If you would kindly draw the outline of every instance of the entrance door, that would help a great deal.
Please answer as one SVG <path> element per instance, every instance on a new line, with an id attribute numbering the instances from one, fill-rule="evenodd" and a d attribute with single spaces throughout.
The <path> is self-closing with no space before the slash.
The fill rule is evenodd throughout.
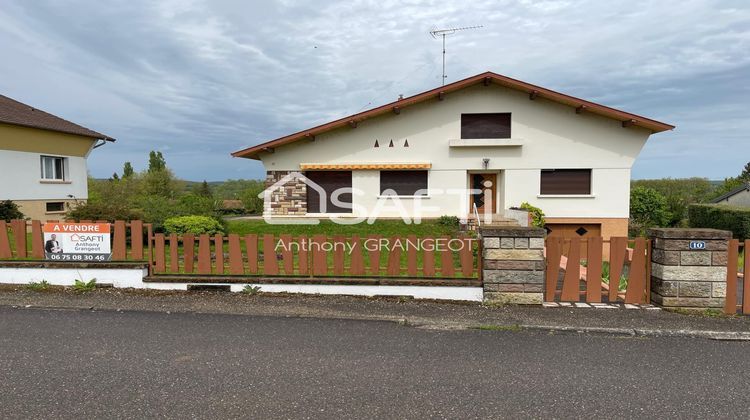
<path id="1" fill-rule="evenodd" d="M 478 190 L 480 191 L 470 195 L 470 212 L 473 212 L 474 205 L 476 204 L 477 210 L 480 214 L 491 214 L 496 213 L 495 205 L 496 195 L 497 174 L 487 173 L 474 173 L 470 175 L 470 188 L 473 190 Z"/>

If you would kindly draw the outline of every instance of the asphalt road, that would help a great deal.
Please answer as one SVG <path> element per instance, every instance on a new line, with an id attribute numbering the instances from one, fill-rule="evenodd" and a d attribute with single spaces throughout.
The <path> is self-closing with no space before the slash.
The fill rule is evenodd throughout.
<path id="1" fill-rule="evenodd" d="M 745 417 L 750 410 L 750 343 L 668 338 L 632 338 L 503 331 L 439 331 L 418 329 L 385 322 L 137 312 L 99 312 L 0 308 L 0 418 L 254 418 L 489 418 L 627 416 L 690 417 Z"/>

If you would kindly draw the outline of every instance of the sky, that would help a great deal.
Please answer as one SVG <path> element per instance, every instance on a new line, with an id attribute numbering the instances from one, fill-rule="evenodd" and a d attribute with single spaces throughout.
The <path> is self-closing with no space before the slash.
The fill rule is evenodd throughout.
<path id="1" fill-rule="evenodd" d="M 447 38 L 447 79 L 450 83 L 488 70 L 678 126 L 675 130 L 652 136 L 633 167 L 633 179 L 700 176 L 716 179 L 737 175 L 750 159 L 750 63 L 750 1 L 531 0 L 509 1 L 358 1 L 136 0 L 118 1 L 0 0 L 0 93 L 119 139 L 92 152 L 88 168 L 95 177 L 108 177 L 129 160 L 137 170 L 144 169 L 150 149 L 162 151 L 170 168 L 181 178 L 196 181 L 263 177 L 264 170 L 258 161 L 230 157 L 231 152 L 360 111 L 438 86 L 441 78 L 441 43 L 429 35 L 429 30 L 449 27 L 483 25 L 481 29 L 463 31 Z"/>

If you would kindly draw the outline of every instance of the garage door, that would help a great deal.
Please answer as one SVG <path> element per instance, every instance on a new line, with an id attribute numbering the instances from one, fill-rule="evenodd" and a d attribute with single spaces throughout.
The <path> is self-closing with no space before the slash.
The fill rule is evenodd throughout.
<path id="1" fill-rule="evenodd" d="M 337 194 L 337 199 L 343 205 L 337 205 L 333 203 L 332 199 L 337 190 L 344 188 L 351 188 L 352 184 L 352 171 L 307 171 L 305 176 L 323 189 L 326 194 L 319 194 L 316 189 L 308 185 L 307 190 L 307 213 L 351 213 L 352 194 L 349 192 Z M 323 203 L 325 203 L 325 209 L 323 209 Z"/>
<path id="2" fill-rule="evenodd" d="M 560 224 L 550 223 L 545 226 L 549 237 L 555 237 L 572 238 L 576 237 L 581 238 L 601 237 L 601 224 L 578 224 L 558 223 Z M 581 255 L 585 256 L 587 251 L 586 243 L 581 243 Z M 565 247 L 565 252 L 567 252 L 567 247 Z"/>

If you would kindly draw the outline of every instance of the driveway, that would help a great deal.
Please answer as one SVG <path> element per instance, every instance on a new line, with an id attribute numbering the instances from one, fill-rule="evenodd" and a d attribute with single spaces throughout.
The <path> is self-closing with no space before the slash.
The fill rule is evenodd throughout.
<path id="1" fill-rule="evenodd" d="M 750 394 L 743 385 L 750 383 L 750 343 L 672 338 L 632 338 L 597 335 L 471 330 L 452 331 L 419 329 L 389 322 L 177 313 L 20 309 L 0 308 L 0 418 L 140 418 L 144 417 L 195 418 L 315 418 L 364 417 L 415 418 L 644 416 L 675 417 L 726 417 L 743 415 L 750 406 Z"/>

